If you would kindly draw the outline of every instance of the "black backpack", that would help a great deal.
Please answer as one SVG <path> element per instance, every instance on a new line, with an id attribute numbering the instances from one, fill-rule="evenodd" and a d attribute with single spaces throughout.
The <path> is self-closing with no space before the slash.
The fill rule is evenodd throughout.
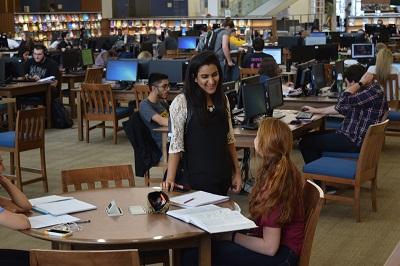
<path id="1" fill-rule="evenodd" d="M 215 47 L 216 40 L 219 33 L 225 29 L 219 28 L 221 29 L 216 29 L 211 31 L 207 33 L 206 40 L 203 49 L 203 51 L 208 51 L 206 50 L 214 51 Z"/>
<path id="2" fill-rule="evenodd" d="M 58 98 L 52 101 L 52 119 L 53 127 L 56 128 L 60 129 L 71 128 L 73 124 L 73 121 L 69 113 L 64 107 L 61 102 Z"/>

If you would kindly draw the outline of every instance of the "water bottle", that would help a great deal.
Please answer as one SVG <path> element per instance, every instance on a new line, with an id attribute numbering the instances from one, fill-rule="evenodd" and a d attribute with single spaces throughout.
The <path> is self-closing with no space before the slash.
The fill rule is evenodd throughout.
<path id="1" fill-rule="evenodd" d="M 337 76 L 337 87 L 338 93 L 341 93 L 343 90 L 343 78 L 342 73 L 338 73 Z"/>

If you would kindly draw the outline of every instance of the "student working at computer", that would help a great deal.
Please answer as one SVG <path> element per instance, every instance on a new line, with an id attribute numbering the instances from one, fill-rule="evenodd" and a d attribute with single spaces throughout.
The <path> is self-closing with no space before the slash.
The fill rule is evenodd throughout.
<path id="1" fill-rule="evenodd" d="M 211 246 L 212 250 L 212 265 L 250 265 L 254 266 L 263 265 L 297 265 L 298 260 L 304 239 L 305 218 L 302 197 L 303 180 L 299 171 L 290 158 L 293 141 L 293 137 L 290 129 L 284 122 L 270 117 L 261 122 L 254 143 L 256 151 L 261 158 L 261 162 L 255 184 L 249 198 L 249 212 L 258 227 L 246 233 L 240 232 L 227 233 L 212 242 Z M 182 265 L 197 265 L 198 257 L 196 248 L 182 251 Z"/>
<path id="2" fill-rule="evenodd" d="M 36 81 L 40 79 L 52 76 L 57 77 L 58 75 L 58 66 L 56 62 L 46 56 L 46 47 L 40 44 L 34 45 L 33 57 L 26 62 L 25 67 L 25 77 Z"/>
<path id="3" fill-rule="evenodd" d="M 260 68 L 263 59 L 268 57 L 269 58 L 273 58 L 272 56 L 263 52 L 264 46 L 264 40 L 261 38 L 255 38 L 253 41 L 253 47 L 254 51 L 255 52 L 246 54 L 243 60 L 242 67 L 247 68 Z"/>
<path id="4" fill-rule="evenodd" d="M 311 133 L 303 137 L 299 145 L 305 164 L 318 159 L 321 157 L 322 152 L 359 152 L 364 138 L 369 126 L 380 122 L 385 114 L 388 110 L 388 105 L 381 86 L 376 82 L 366 85 L 363 84 L 363 80 L 361 79 L 366 71 L 364 67 L 360 65 L 353 65 L 346 69 L 344 76 L 348 88 L 340 95 L 337 105 L 323 108 L 315 108 L 308 106 L 304 106 L 303 110 L 308 112 L 328 115 L 331 114 L 340 114 L 344 115 L 344 119 L 339 129 L 335 131 L 319 131 Z"/>
<path id="5" fill-rule="evenodd" d="M 226 195 L 230 187 L 235 192 L 239 192 L 241 188 L 241 175 L 236 152 L 234 136 L 231 121 L 229 103 L 221 88 L 222 82 L 222 70 L 218 59 L 212 51 L 206 51 L 198 54 L 191 59 L 186 74 L 183 93 L 177 96 L 172 103 L 170 109 L 171 131 L 167 175 L 166 179 L 161 185 L 164 190 L 169 190 L 174 188 L 178 182 L 182 184 L 182 180 L 176 180 L 179 162 L 183 159 L 184 171 L 183 181 L 193 189 L 200 190 L 222 195 Z"/>
<path id="6" fill-rule="evenodd" d="M 161 126 L 168 126 L 168 115 L 169 117 L 168 108 L 169 110 L 168 104 L 166 100 L 168 95 L 169 89 L 169 85 L 168 76 L 164 74 L 158 73 L 151 73 L 149 77 L 148 84 L 151 90 L 148 97 L 140 102 L 139 108 L 139 112 L 142 119 L 145 124 L 149 129 L 153 138 L 160 150 L 162 150 L 162 142 L 161 133 L 154 131 L 155 128 L 159 128 Z"/>

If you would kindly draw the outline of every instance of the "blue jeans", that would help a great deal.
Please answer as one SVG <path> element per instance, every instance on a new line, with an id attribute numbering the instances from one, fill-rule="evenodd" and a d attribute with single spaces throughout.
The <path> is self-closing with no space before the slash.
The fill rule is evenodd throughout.
<path id="1" fill-rule="evenodd" d="M 310 162 L 318 159 L 322 157 L 322 152 L 342 152 L 353 153 L 360 152 L 360 148 L 356 144 L 352 142 L 344 135 L 335 131 L 331 130 L 325 131 L 318 131 L 308 134 L 301 139 L 299 146 L 301 152 L 304 160 L 306 164 Z"/>
<path id="2" fill-rule="evenodd" d="M 229 241 L 212 241 L 212 265 L 217 266 L 240 266 L 245 265 L 258 266 L 288 266 L 297 265 L 298 261 L 298 256 L 286 246 L 281 246 L 275 255 L 273 256 L 264 255 L 250 250 L 242 246 Z M 198 250 L 195 248 L 181 250 L 181 266 L 191 266 L 198 265 Z"/>

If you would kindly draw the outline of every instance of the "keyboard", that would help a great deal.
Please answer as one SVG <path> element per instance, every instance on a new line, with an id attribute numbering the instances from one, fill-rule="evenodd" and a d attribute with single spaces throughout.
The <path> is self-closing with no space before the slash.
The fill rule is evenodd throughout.
<path id="1" fill-rule="evenodd" d="M 313 113 L 307 112 L 299 112 L 296 117 L 296 119 L 311 119 L 313 115 Z"/>

